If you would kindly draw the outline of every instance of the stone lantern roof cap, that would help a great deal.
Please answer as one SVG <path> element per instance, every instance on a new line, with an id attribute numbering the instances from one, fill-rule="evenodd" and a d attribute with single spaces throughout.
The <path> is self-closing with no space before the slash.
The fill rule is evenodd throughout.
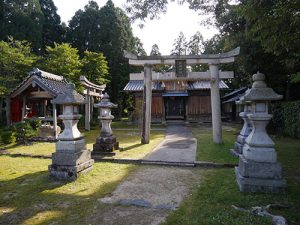
<path id="1" fill-rule="evenodd" d="M 85 102 L 84 97 L 75 90 L 75 86 L 73 83 L 69 83 L 67 86 L 67 89 L 62 93 L 58 94 L 56 98 L 51 101 L 54 104 L 84 104 Z"/>
<path id="2" fill-rule="evenodd" d="M 117 105 L 111 102 L 110 101 L 109 96 L 106 92 L 103 96 L 102 100 L 99 103 L 95 104 L 95 107 L 102 108 L 116 108 L 117 106 Z"/>
<path id="3" fill-rule="evenodd" d="M 279 100 L 283 98 L 283 96 L 282 95 L 278 95 L 272 88 L 267 87 L 266 83 L 265 82 L 265 75 L 261 73 L 257 72 L 258 73 L 254 74 L 252 78 L 254 82 L 251 89 L 248 89 L 245 93 L 245 94 L 241 99 L 242 102 L 249 101 L 270 101 Z"/>

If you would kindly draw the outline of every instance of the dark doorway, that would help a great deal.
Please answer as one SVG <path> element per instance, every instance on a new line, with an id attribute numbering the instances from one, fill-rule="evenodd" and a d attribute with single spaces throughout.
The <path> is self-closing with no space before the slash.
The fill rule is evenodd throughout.
<path id="1" fill-rule="evenodd" d="M 173 119 L 184 120 L 185 118 L 185 98 L 183 97 L 179 97 L 174 96 L 170 97 L 166 97 L 165 100 L 165 108 L 166 120 L 175 120 Z"/>

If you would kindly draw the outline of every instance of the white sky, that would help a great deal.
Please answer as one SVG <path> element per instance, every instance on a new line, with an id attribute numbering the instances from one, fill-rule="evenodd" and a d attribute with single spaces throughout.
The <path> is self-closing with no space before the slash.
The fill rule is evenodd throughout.
<path id="1" fill-rule="evenodd" d="M 174 40 L 178 37 L 180 32 L 183 32 L 187 40 L 198 31 L 204 36 L 204 39 L 209 39 L 218 32 L 217 29 L 200 26 L 201 18 L 197 13 L 189 9 L 187 5 L 179 5 L 173 2 L 168 4 L 168 9 L 166 14 L 161 14 L 159 20 L 147 20 L 143 29 L 139 28 L 139 20 L 132 25 L 134 35 L 139 38 L 140 38 L 148 55 L 150 53 L 152 45 L 156 43 L 159 47 L 160 51 L 163 55 L 169 55 L 173 47 Z M 83 9 L 88 2 L 88 0 L 53 0 L 57 8 L 62 21 L 68 23 L 68 22 L 78 9 Z M 113 0 L 115 5 L 121 8 L 126 2 L 126 0 Z M 101 7 L 106 4 L 106 0 L 95 0 L 98 4 Z"/>

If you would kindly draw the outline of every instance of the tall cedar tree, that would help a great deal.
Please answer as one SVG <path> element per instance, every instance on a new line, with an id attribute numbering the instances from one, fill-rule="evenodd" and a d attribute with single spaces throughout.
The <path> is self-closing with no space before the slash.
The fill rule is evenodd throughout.
<path id="1" fill-rule="evenodd" d="M 44 51 L 47 45 L 48 46 L 54 46 L 54 42 L 57 43 L 63 43 L 66 30 L 61 24 L 61 20 L 60 17 L 57 13 L 57 7 L 54 5 L 53 0 L 39 0 L 43 14 L 44 18 L 43 26 L 42 39 L 42 50 Z"/>
<path id="2" fill-rule="evenodd" d="M 7 40 L 9 36 L 11 36 L 18 40 L 26 40 L 31 43 L 34 51 L 39 52 L 43 45 L 42 40 L 44 18 L 39 1 L 39 0 L 4 0 L 0 2 L 0 40 Z"/>
<path id="3" fill-rule="evenodd" d="M 88 50 L 89 51 L 99 52 L 101 44 L 100 35 L 102 31 L 100 14 L 99 11 L 99 7 L 97 3 L 93 1 L 89 1 L 88 5 L 84 6 L 84 10 L 78 10 L 72 18 L 69 23 L 69 28 L 67 34 L 67 41 L 72 44 L 72 46 L 78 49 L 80 54 L 83 55 L 84 52 Z"/>
<path id="4" fill-rule="evenodd" d="M 135 39 L 132 32 L 131 25 L 129 19 L 126 15 L 121 9 L 114 6 L 113 2 L 109 0 L 105 6 L 100 9 L 100 19 L 101 17 L 100 26 L 101 27 L 100 40 L 101 44 L 100 49 L 103 52 L 107 59 L 109 64 L 111 81 L 109 85 L 108 89 L 110 93 L 112 101 L 118 103 L 120 111 L 122 111 L 122 108 L 125 104 L 124 94 L 121 92 L 128 81 L 128 74 L 130 73 L 128 61 L 123 57 L 123 51 L 126 50 L 130 52 L 134 52 L 135 44 Z"/>

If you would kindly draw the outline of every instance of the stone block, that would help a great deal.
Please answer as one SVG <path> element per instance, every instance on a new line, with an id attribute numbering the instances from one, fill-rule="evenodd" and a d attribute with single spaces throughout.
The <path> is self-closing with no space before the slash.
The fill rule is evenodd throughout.
<path id="1" fill-rule="evenodd" d="M 250 146 L 246 143 L 243 148 L 243 154 L 246 159 L 251 160 L 258 162 L 262 162 L 275 163 L 277 160 L 277 156 L 276 152 L 274 148 L 266 147 L 258 147 Z"/>
<path id="2" fill-rule="evenodd" d="M 236 167 L 235 170 L 237 183 L 241 192 L 256 192 L 275 193 L 284 192 L 286 189 L 286 181 L 283 179 L 261 179 L 257 178 L 243 177 L 240 173 L 238 167 Z"/>
<path id="3" fill-rule="evenodd" d="M 271 179 L 281 179 L 282 177 L 282 168 L 280 164 L 278 163 L 267 163 L 257 162 L 245 159 L 244 155 L 240 155 L 239 160 L 239 164 L 238 169 L 241 176 L 246 177 L 256 178 Z"/>
<path id="4" fill-rule="evenodd" d="M 64 141 L 60 140 L 56 143 L 56 151 L 59 152 L 74 153 L 82 151 L 84 149 L 86 149 L 86 143 L 84 138 L 77 140 Z"/>
<path id="5" fill-rule="evenodd" d="M 72 153 L 56 152 L 52 154 L 52 163 L 56 165 L 67 166 L 76 166 L 81 164 L 91 159 L 91 152 L 88 150 L 83 150 L 81 151 L 76 153 Z"/>
<path id="6" fill-rule="evenodd" d="M 109 137 L 98 137 L 95 144 L 93 144 L 93 150 L 92 155 L 99 154 L 113 154 L 114 156 L 113 150 L 115 150 L 119 149 L 119 144 L 116 140 L 116 136 L 112 135 Z"/>
<path id="7" fill-rule="evenodd" d="M 93 167 L 94 160 L 92 159 L 89 160 L 79 165 L 75 166 L 66 166 L 54 165 L 56 164 L 49 165 L 48 170 L 50 174 L 50 176 L 56 179 L 61 180 L 67 180 L 71 181 L 76 180 L 79 176 L 80 174 L 84 174 L 91 170 Z"/>

